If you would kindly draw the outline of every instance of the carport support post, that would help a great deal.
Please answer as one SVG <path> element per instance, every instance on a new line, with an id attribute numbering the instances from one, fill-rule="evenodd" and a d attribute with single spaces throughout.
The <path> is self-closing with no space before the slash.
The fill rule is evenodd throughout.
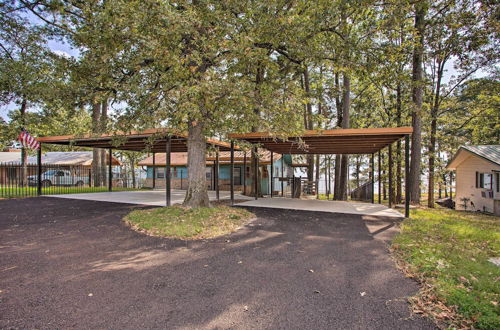
<path id="1" fill-rule="evenodd" d="M 281 195 L 283 198 L 284 194 L 284 162 L 283 154 L 281 154 L 281 180 L 280 178 L 281 184 Z"/>
<path id="2" fill-rule="evenodd" d="M 372 152 L 371 157 L 371 177 L 372 181 L 371 196 L 371 203 L 374 203 L 374 185 L 375 181 L 374 176 L 375 173 L 374 168 L 375 167 L 374 162 L 374 155 Z"/>
<path id="3" fill-rule="evenodd" d="M 392 144 L 389 144 L 388 149 L 388 167 L 389 165 L 388 172 L 388 176 L 389 192 L 389 196 L 388 205 L 391 209 L 392 205 L 393 193 L 392 171 Z"/>
<path id="4" fill-rule="evenodd" d="M 109 148 L 109 152 L 108 169 L 108 191 L 112 192 L 112 148 Z"/>
<path id="5" fill-rule="evenodd" d="M 42 145 L 41 142 L 37 151 L 37 193 L 39 197 L 42 193 L 42 149 Z"/>
<path id="6" fill-rule="evenodd" d="M 379 149 L 378 154 L 378 203 L 381 204 L 381 186 L 382 182 L 381 175 L 381 152 Z"/>
<path id="7" fill-rule="evenodd" d="M 242 151 L 244 152 L 243 170 L 243 193 L 245 196 L 246 192 L 246 174 L 247 162 L 247 158 L 246 151 Z"/>
<path id="8" fill-rule="evenodd" d="M 166 142 L 166 171 L 165 175 L 166 183 L 166 205 L 167 207 L 171 205 L 171 138 L 172 137 L 168 136 Z M 181 175 L 182 177 L 182 172 Z"/>
<path id="9" fill-rule="evenodd" d="M 155 178 L 156 180 L 156 169 L 155 158 L 155 154 L 153 151 L 152 155 L 153 159 L 153 164 L 152 169 L 153 173 L 152 188 L 154 189 L 156 185 Z"/>
<path id="10" fill-rule="evenodd" d="M 259 192 L 259 167 L 258 169 L 259 163 L 259 159 L 258 150 L 256 146 L 254 149 L 255 168 L 254 166 L 254 178 L 255 196 L 255 200 L 259 199 L 258 198 Z"/>
<path id="11" fill-rule="evenodd" d="M 215 183 L 216 197 L 217 201 L 221 200 L 220 199 L 219 180 L 219 149 L 217 146 L 216 151 L 215 167 L 214 176 Z"/>
<path id="12" fill-rule="evenodd" d="M 230 150 L 230 191 L 231 205 L 234 205 L 234 141 L 231 141 Z"/>
<path id="13" fill-rule="evenodd" d="M 409 135 L 405 135 L 405 216 L 407 219 L 410 215 L 410 177 L 409 179 L 410 173 L 410 137 Z"/>
<path id="14" fill-rule="evenodd" d="M 271 167 L 270 170 L 270 182 L 271 190 L 270 195 L 271 199 L 273 197 L 274 183 L 274 173 L 273 168 L 274 170 L 273 162 L 274 158 L 273 155 L 273 151 L 271 151 L 270 156 Z"/>

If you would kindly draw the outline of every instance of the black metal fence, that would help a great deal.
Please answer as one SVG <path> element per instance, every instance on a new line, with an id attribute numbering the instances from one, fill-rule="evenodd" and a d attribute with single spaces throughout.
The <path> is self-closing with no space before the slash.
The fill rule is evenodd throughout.
<path id="1" fill-rule="evenodd" d="M 23 166 L 19 163 L 0 163 L 0 198 L 6 198 L 27 197 L 41 195 L 63 194 L 93 192 L 107 191 L 109 182 L 108 179 L 109 176 L 105 168 L 94 170 L 90 166 L 78 165 L 41 164 L 41 172 L 37 164 L 27 164 Z M 118 186 L 118 182 L 112 181 L 113 186 Z"/>

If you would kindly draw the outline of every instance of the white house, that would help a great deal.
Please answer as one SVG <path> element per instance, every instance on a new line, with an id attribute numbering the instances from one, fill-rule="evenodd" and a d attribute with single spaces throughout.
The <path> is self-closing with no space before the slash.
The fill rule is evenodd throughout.
<path id="1" fill-rule="evenodd" d="M 461 146 L 448 165 L 447 170 L 456 170 L 456 197 L 455 201 L 457 210 L 483 211 L 500 215 L 500 145 L 478 145 L 474 146 Z"/>

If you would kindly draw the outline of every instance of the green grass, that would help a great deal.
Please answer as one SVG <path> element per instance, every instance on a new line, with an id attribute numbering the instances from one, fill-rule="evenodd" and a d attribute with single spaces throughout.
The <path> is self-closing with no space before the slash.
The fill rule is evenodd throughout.
<path id="1" fill-rule="evenodd" d="M 59 194 L 91 193 L 96 192 L 104 192 L 108 191 L 108 187 L 65 187 L 51 186 L 53 187 L 42 188 L 42 195 Z M 37 188 L 35 187 L 14 188 L 10 187 L 0 187 L 0 198 L 11 198 L 30 197 L 37 196 Z M 127 191 L 138 190 L 140 189 L 117 187 L 113 187 L 113 191 Z"/>
<path id="2" fill-rule="evenodd" d="M 126 216 L 123 220 L 135 229 L 154 236 L 184 239 L 195 239 L 212 238 L 228 234 L 236 230 L 240 227 L 247 221 L 255 216 L 247 210 L 240 208 L 233 208 L 226 206 L 221 206 L 210 208 L 195 208 L 189 209 L 178 206 L 166 207 L 133 211 Z"/>
<path id="3" fill-rule="evenodd" d="M 500 218 L 481 214 L 442 209 L 420 209 L 412 211 L 410 219 L 406 219 L 402 224 L 402 231 L 394 240 L 392 244 L 393 253 L 406 272 L 423 282 L 423 289 L 413 300 L 417 308 L 432 315 L 439 321 L 450 327 L 472 327 L 486 329 L 500 329 L 500 268 L 487 261 L 490 257 L 500 257 Z"/>

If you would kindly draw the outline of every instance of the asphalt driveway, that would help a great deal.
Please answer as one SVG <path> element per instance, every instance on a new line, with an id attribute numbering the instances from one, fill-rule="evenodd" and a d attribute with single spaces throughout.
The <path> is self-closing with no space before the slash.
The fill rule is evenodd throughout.
<path id="1" fill-rule="evenodd" d="M 0 328 L 79 329 L 101 328 L 124 329 L 154 328 L 167 329 L 334 329 L 418 329 L 435 328 L 430 321 L 410 314 L 406 298 L 417 291 L 417 285 L 398 272 L 388 254 L 385 241 L 393 234 L 395 220 L 329 213 L 257 208 L 251 210 L 259 217 L 256 221 L 232 235 L 214 240 L 188 242 L 148 237 L 131 231 L 121 222 L 121 218 L 135 206 L 125 204 L 40 197 L 20 200 L 0 200 Z"/>

